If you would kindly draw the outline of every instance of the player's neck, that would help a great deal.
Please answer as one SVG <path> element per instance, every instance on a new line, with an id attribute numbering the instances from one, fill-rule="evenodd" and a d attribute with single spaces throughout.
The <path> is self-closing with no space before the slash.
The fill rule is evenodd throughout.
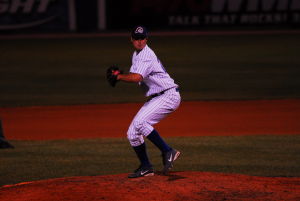
<path id="1" fill-rule="evenodd" d="M 135 50 L 137 56 L 142 50 Z"/>
<path id="2" fill-rule="evenodd" d="M 141 49 L 135 49 L 136 53 L 137 56 L 147 45 L 146 45 Z"/>

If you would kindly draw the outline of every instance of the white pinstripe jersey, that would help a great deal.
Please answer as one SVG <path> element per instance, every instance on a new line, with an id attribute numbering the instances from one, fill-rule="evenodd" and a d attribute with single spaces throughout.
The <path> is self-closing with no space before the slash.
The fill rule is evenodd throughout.
<path id="1" fill-rule="evenodd" d="M 132 65 L 130 69 L 130 73 L 137 73 L 143 76 L 143 81 L 138 84 L 144 89 L 145 93 L 146 96 L 150 96 L 152 95 L 173 87 L 179 87 L 169 75 L 151 48 L 149 48 L 147 44 L 137 55 L 137 51 L 134 52 L 132 58 Z"/>

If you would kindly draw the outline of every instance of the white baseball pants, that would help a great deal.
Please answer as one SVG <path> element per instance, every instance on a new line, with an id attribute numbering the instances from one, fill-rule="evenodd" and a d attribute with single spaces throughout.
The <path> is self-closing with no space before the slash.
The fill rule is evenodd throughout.
<path id="1" fill-rule="evenodd" d="M 154 130 L 153 125 L 157 123 L 168 115 L 174 111 L 179 107 L 181 100 L 180 94 L 176 88 L 173 88 L 166 91 L 161 95 L 157 96 L 146 102 L 138 112 L 132 121 L 130 125 L 127 133 L 127 137 L 132 147 L 138 146 L 144 143 L 144 137 L 146 137 Z"/>

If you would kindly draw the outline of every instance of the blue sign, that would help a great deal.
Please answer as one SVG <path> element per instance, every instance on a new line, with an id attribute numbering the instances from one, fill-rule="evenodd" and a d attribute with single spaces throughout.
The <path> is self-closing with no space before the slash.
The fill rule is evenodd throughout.
<path id="1" fill-rule="evenodd" d="M 0 32 L 11 30 L 16 30 L 45 31 L 49 32 L 50 31 L 54 32 L 57 31 L 67 31 L 76 29 L 76 23 L 75 8 L 73 0 L 0 0 Z"/>

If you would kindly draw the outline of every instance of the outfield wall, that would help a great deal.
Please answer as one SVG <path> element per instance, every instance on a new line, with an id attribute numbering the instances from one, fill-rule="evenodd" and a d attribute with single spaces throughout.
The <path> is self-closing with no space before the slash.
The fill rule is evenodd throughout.
<path id="1" fill-rule="evenodd" d="M 96 32 L 108 30 L 124 30 L 139 23 L 144 24 L 152 29 L 183 30 L 194 29 L 201 30 L 210 29 L 245 28 L 300 28 L 300 0 L 191 0 L 166 0 L 162 1 L 156 0 L 92 0 L 86 1 L 74 0 L 3 0 L 0 3 L 0 33 L 7 34 L 41 32 Z"/>

